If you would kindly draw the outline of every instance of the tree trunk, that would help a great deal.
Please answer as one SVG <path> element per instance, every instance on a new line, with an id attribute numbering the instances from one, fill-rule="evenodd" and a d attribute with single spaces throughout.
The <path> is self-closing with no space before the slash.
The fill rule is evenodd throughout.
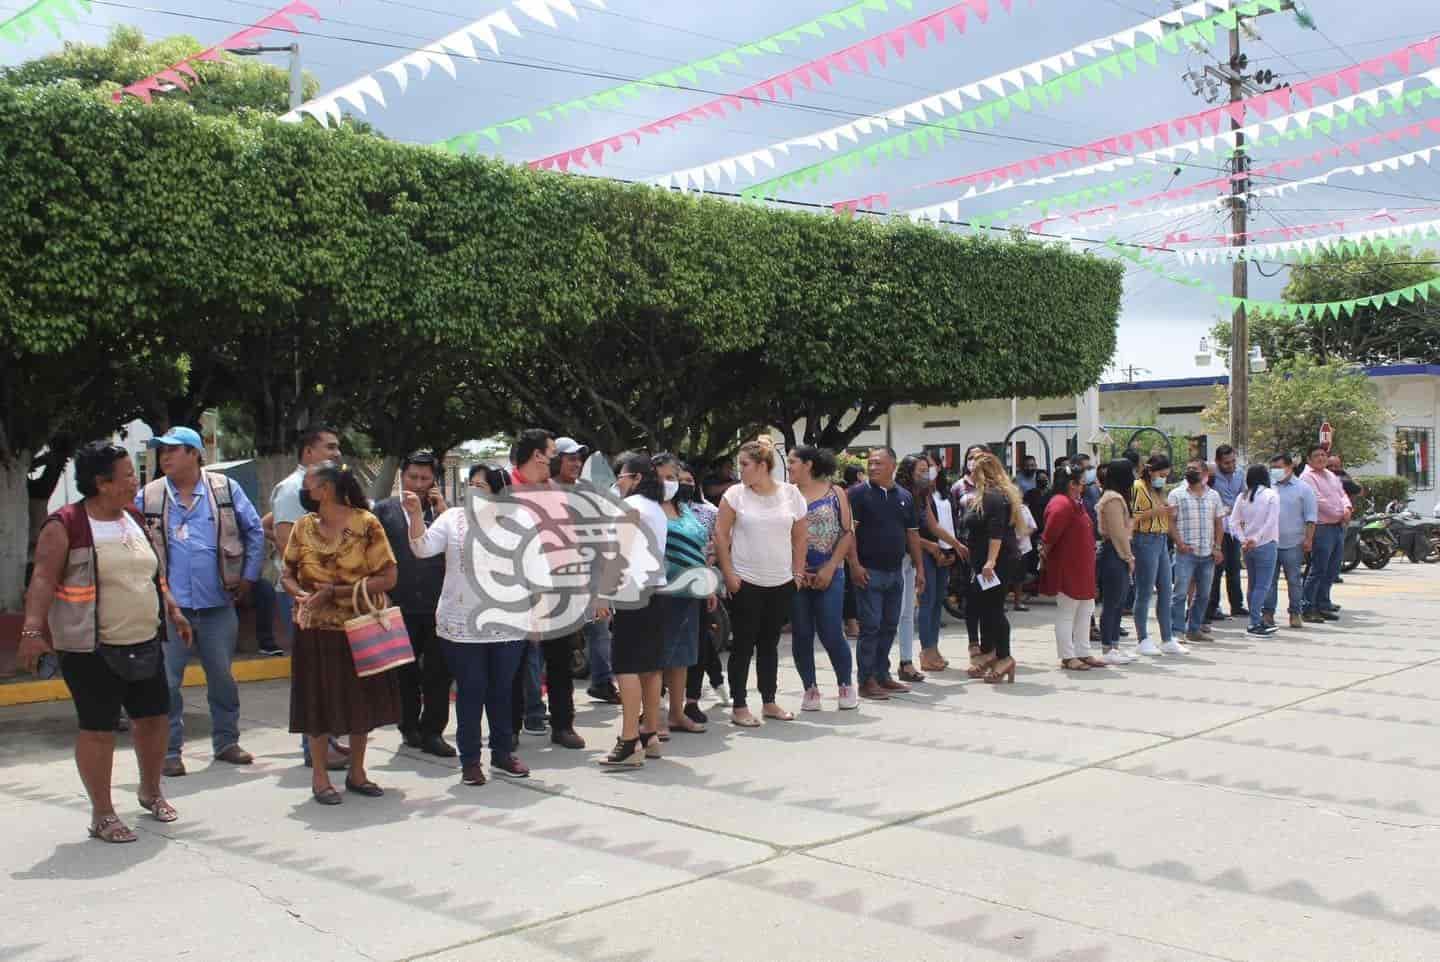
<path id="1" fill-rule="evenodd" d="M 31 453 L 20 450 L 12 460 L 0 460 L 0 612 L 18 612 L 22 610 L 30 524 L 26 466 L 31 463 Z"/>
<path id="2" fill-rule="evenodd" d="M 392 455 L 385 458 L 368 493 L 371 500 L 377 502 L 391 496 L 401 459 L 397 456 Z"/>
<path id="3" fill-rule="evenodd" d="M 255 458 L 258 488 L 256 509 L 262 516 L 271 510 L 271 496 L 274 486 L 295 470 L 296 462 L 294 454 L 278 454 L 260 455 Z"/>

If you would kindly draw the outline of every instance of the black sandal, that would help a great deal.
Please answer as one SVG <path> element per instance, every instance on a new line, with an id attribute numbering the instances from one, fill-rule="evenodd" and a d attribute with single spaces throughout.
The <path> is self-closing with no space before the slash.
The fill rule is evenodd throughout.
<path id="1" fill-rule="evenodd" d="M 373 798 L 383 796 L 384 792 L 382 788 L 372 781 L 368 780 L 358 785 L 351 782 L 348 777 L 345 781 L 345 790 L 349 792 Z"/>
<path id="2" fill-rule="evenodd" d="M 319 792 L 312 791 L 313 798 L 319 804 L 326 806 L 333 806 L 343 804 L 343 799 L 337 790 L 332 785 Z"/>

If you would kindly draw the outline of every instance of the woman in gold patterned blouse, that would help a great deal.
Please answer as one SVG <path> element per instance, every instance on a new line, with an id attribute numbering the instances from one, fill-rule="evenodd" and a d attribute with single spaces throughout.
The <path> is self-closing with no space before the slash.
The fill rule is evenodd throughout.
<path id="1" fill-rule="evenodd" d="M 398 722 L 400 715 L 399 685 L 393 672 L 358 678 L 343 625 L 355 615 L 351 589 L 362 580 L 371 598 L 394 587 L 398 569 L 380 521 L 371 513 L 357 478 L 346 467 L 331 461 L 312 466 L 303 482 L 300 501 L 309 513 L 295 523 L 284 554 L 283 585 L 295 600 L 296 639 L 292 656 L 290 730 L 308 737 L 312 761 L 312 793 L 319 804 L 338 805 L 343 799 L 330 782 L 326 764 L 330 735 L 350 735 L 349 768 L 345 782 L 346 791 L 371 797 L 383 795 L 382 789 L 368 778 L 365 767 L 367 735 L 373 729 Z"/>

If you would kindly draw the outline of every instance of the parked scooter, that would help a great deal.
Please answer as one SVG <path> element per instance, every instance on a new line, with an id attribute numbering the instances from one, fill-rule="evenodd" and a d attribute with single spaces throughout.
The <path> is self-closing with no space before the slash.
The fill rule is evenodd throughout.
<path id="1" fill-rule="evenodd" d="M 1346 530 L 1342 556 L 1342 572 L 1352 571 L 1362 563 L 1368 568 L 1375 570 L 1383 569 L 1388 564 L 1396 550 L 1396 542 L 1387 528 L 1388 514 L 1369 514 L 1361 518 L 1352 518 Z"/>
<path id="2" fill-rule="evenodd" d="M 1440 522 L 1423 518 L 1418 513 L 1405 507 L 1411 502 L 1407 501 L 1403 504 L 1393 500 L 1387 507 L 1388 516 L 1387 525 L 1389 534 L 1396 544 L 1396 551 L 1403 554 L 1413 563 L 1440 563 Z"/>

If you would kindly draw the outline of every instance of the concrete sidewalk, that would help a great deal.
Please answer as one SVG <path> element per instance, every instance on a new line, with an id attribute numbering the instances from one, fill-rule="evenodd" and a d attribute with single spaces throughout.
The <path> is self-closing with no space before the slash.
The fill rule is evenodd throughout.
<path id="1" fill-rule="evenodd" d="M 535 776 L 465 789 L 454 765 L 402 749 L 394 730 L 378 733 L 371 771 L 388 795 L 328 809 L 313 804 L 287 721 L 288 686 L 267 681 L 242 688 L 243 742 L 258 758 L 251 769 L 208 763 L 203 696 L 189 692 L 190 776 L 166 783 L 183 820 L 167 827 L 138 817 L 133 756 L 118 757 L 117 806 L 142 839 L 125 847 L 85 840 L 87 808 L 70 756 L 74 713 L 66 703 L 0 709 L 0 920 L 0 960 L 172 958 L 228 959 L 691 960 L 1181 960 L 1440 960 L 1440 567 L 1394 562 L 1382 572 L 1354 571 L 1337 590 L 1343 621 L 1255 640 L 1233 619 L 1191 654 L 1080 675 L 1057 668 L 1047 603 L 1014 618 L 1021 671 L 1014 686 L 987 686 L 948 671 L 894 702 L 836 713 L 833 678 L 822 668 L 828 710 L 747 732 L 727 725 L 716 711 L 708 734 L 674 737 L 665 758 L 636 773 L 604 774 L 593 762 L 614 741 L 616 708 L 583 703 L 578 726 L 593 750 L 569 753 L 526 735 L 521 749 Z M 798 710 L 798 678 L 785 659 L 781 700 Z M 943 648 L 957 664 L 965 662 L 963 631 L 949 626 Z"/>

